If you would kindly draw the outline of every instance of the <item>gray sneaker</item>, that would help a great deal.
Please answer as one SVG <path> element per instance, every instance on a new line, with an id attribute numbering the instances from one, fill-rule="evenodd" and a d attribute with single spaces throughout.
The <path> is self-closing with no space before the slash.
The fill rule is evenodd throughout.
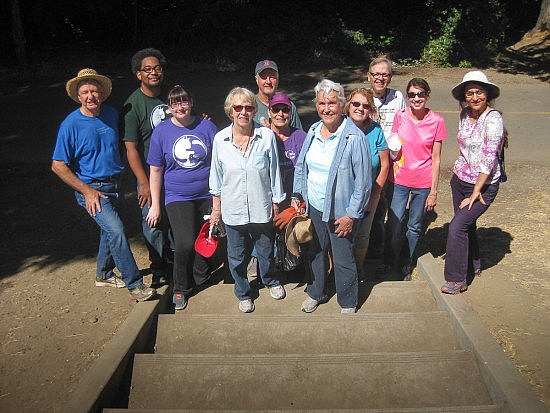
<path id="1" fill-rule="evenodd" d="M 315 300 L 308 296 L 303 302 L 301 307 L 302 311 L 307 312 L 305 313 L 310 313 L 314 312 L 317 308 L 319 304 L 320 303 L 316 300 Z"/>
<path id="2" fill-rule="evenodd" d="M 341 314 L 355 314 L 356 312 L 356 307 L 351 307 L 353 308 L 342 308 L 341 310 Z"/>
<path id="3" fill-rule="evenodd" d="M 104 279 L 98 276 L 96 276 L 95 286 L 98 287 L 106 287 L 121 288 L 126 287 L 126 285 L 124 281 L 119 277 L 113 274 L 110 278 L 106 279 Z"/>
<path id="4" fill-rule="evenodd" d="M 129 290 L 130 294 L 136 301 L 140 302 L 148 300 L 152 298 L 156 295 L 156 290 L 152 288 L 146 286 L 145 284 L 141 283 L 141 284 L 134 288 Z"/>
<path id="5" fill-rule="evenodd" d="M 244 300 L 239 300 L 239 310 L 245 313 L 249 313 L 254 311 L 255 307 L 253 301 L 250 299 L 246 299 Z"/>
<path id="6" fill-rule="evenodd" d="M 276 285 L 278 286 L 268 287 L 271 297 L 277 300 L 285 299 L 286 293 L 283 286 L 281 285 Z"/>

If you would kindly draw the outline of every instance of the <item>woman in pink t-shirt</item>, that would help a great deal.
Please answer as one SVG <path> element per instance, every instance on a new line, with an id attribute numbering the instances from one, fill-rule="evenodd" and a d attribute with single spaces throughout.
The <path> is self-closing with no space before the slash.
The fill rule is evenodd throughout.
<path id="1" fill-rule="evenodd" d="M 405 280 L 410 280 L 414 254 L 422 229 L 425 212 L 433 210 L 437 202 L 437 193 L 440 170 L 440 159 L 442 142 L 447 136 L 443 117 L 426 107 L 430 94 L 430 87 L 424 79 L 412 78 L 406 87 L 409 106 L 396 113 L 391 131 L 398 134 L 402 146 L 394 161 L 390 172 L 388 194 L 390 205 L 386 227 L 387 236 L 384 261 L 386 273 L 399 268 Z M 401 251 L 404 247 L 402 225 L 404 221 L 407 204 L 409 204 L 409 214 L 406 235 L 408 251 Z M 404 257 L 400 263 L 400 256 Z"/>

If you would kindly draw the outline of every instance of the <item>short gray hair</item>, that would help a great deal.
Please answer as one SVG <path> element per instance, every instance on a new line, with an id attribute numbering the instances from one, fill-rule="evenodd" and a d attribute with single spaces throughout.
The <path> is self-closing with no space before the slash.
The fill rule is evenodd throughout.
<path id="1" fill-rule="evenodd" d="M 324 92 L 325 96 L 329 95 L 333 91 L 337 93 L 339 99 L 342 104 L 346 104 L 346 95 L 343 86 L 339 83 L 334 82 L 328 79 L 323 79 L 314 87 L 315 97 L 314 102 L 317 102 L 317 97 L 320 91 Z"/>

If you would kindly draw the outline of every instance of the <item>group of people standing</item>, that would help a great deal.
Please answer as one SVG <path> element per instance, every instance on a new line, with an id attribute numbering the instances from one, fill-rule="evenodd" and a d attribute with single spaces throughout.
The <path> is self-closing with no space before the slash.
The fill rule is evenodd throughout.
<path id="1" fill-rule="evenodd" d="M 194 288 L 208 282 L 211 272 L 210 261 L 194 251 L 194 242 L 207 218 L 211 227 L 224 227 L 227 241 L 227 264 L 234 281 L 239 310 L 247 313 L 255 310 L 246 268 L 252 256 L 257 257 L 259 278 L 273 299 L 282 300 L 286 294 L 274 268 L 275 219 L 284 209 L 307 215 L 311 221 L 311 239 L 302 250 L 312 274 L 301 309 L 309 314 L 327 299 L 328 274 L 333 272 L 338 302 L 344 315 L 355 313 L 358 305 L 358 282 L 364 275 L 363 262 L 369 256 L 383 257 L 385 271 L 399 270 L 409 280 L 425 212 L 436 206 L 442 142 L 447 137 L 443 118 L 425 106 L 431 91 L 425 79 L 411 79 L 405 90 L 409 105 L 401 92 L 388 88 L 392 75 L 392 63 L 382 57 L 372 61 L 367 76 L 372 87 L 354 89 L 347 96 L 341 84 L 323 78 L 314 88 L 316 110 L 320 120 L 304 131 L 295 105 L 286 94 L 278 93 L 279 68 L 271 59 L 258 62 L 254 71 L 258 94 L 242 86 L 231 89 L 224 102 L 224 110 L 231 124 L 220 131 L 207 115 L 197 115 L 193 95 L 181 85 L 173 85 L 164 101 L 160 98 L 166 60 L 157 49 L 143 49 L 133 56 L 131 66 L 141 86 L 126 100 L 119 119 L 116 109 L 102 104 L 111 93 L 111 80 L 91 69 L 83 69 L 67 83 L 67 94 L 81 105 L 60 125 L 51 169 L 74 190 L 78 202 L 101 228 L 96 275 L 96 286 L 127 287 L 136 301 L 148 300 L 156 294 L 155 287 L 172 280 L 174 309 L 183 310 Z M 460 157 L 455 165 L 452 183 L 455 216 L 450 226 L 443 293 L 457 293 L 467 289 L 466 277 L 470 268 L 477 274 L 481 270 L 474 223 L 496 196 L 500 174 L 498 155 L 503 143 L 502 117 L 488 105 L 500 92 L 481 72 L 471 72 L 453 91 L 453 97 L 464 103 L 459 134 Z M 134 260 L 119 213 L 124 164 L 118 148 L 119 130 L 126 149 L 127 161 L 136 178 L 143 232 L 149 252 L 154 283 L 147 288 Z M 173 272 L 168 275 L 168 254 L 173 251 Z M 407 205 L 409 210 L 406 234 L 402 233 Z M 387 144 L 391 132 L 397 134 L 396 143 Z"/>

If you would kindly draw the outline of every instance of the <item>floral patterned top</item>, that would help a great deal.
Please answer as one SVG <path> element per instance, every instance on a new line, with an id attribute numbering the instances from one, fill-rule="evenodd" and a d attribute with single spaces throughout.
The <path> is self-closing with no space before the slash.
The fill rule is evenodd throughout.
<path id="1" fill-rule="evenodd" d="M 457 177 L 463 181 L 468 183 L 475 184 L 480 173 L 489 175 L 488 181 L 493 183 L 499 182 L 501 173 L 498 158 L 500 152 L 504 143 L 504 132 L 503 121 L 501 113 L 494 109 L 489 109 L 480 116 L 474 124 L 470 122 L 471 109 L 467 107 L 462 110 L 460 116 L 460 120 L 457 138 L 460 154 L 459 158 L 455 162 L 453 170 Z"/>

